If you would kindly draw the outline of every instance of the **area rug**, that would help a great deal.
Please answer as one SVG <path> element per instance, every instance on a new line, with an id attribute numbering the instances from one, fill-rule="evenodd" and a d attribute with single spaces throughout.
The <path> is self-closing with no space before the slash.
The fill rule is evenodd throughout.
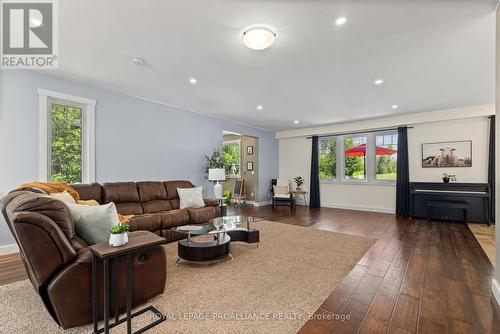
<path id="1" fill-rule="evenodd" d="M 234 259 L 206 265 L 186 264 L 175 265 L 177 258 L 177 243 L 167 245 L 167 284 L 165 293 L 148 301 L 166 315 L 167 320 L 146 333 L 296 333 L 372 245 L 376 240 L 262 220 L 253 224 L 260 232 L 261 241 L 259 247 L 243 243 L 231 243 L 231 252 Z M 28 280 L 26 280 L 0 287 L 0 333 L 38 333 L 92 333 L 91 325 L 63 331 L 52 320 Z M 151 321 L 151 316 L 145 314 L 133 324 L 138 327 Z M 119 326 L 110 331 L 114 333 L 124 333 L 126 328 Z"/>

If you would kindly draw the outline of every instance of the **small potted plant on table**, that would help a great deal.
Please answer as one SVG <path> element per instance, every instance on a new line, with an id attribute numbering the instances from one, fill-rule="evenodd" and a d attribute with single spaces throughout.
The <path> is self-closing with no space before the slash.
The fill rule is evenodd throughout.
<path id="1" fill-rule="evenodd" d="M 115 226 L 113 226 L 110 232 L 111 232 L 109 240 L 109 245 L 113 247 L 117 247 L 125 245 L 128 241 L 128 235 L 129 225 L 125 223 L 126 224 L 119 224 Z"/>
<path id="2" fill-rule="evenodd" d="M 442 176 L 442 179 L 444 183 L 449 183 L 450 181 L 455 182 L 457 181 L 456 176 L 457 175 L 452 174 L 448 174 L 444 173 Z"/>
<path id="3" fill-rule="evenodd" d="M 302 176 L 298 176 L 294 178 L 294 182 L 296 183 L 296 189 L 297 191 L 301 191 L 302 190 L 301 187 L 302 186 L 304 182 L 304 178 Z"/>

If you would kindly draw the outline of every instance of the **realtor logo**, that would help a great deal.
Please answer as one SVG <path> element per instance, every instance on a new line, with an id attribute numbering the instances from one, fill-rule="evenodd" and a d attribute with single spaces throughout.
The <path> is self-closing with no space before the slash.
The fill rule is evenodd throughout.
<path id="1" fill-rule="evenodd" d="M 53 0 L 32 0 L 29 2 L 24 2 L 13 0 L 3 0 L 1 4 L 2 30 L 2 44 L 1 48 L 2 52 L 1 65 L 2 69 L 14 69 L 18 68 L 27 69 L 52 69 L 57 68 L 57 52 L 56 25 L 55 4 Z"/>

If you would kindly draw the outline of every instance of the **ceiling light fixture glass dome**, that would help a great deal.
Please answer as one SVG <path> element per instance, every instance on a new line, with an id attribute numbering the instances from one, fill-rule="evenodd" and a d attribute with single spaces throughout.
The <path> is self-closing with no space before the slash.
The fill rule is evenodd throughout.
<path id="1" fill-rule="evenodd" d="M 267 48 L 271 46 L 275 41 L 276 33 L 269 28 L 260 26 L 255 26 L 257 27 L 252 27 L 245 30 L 242 37 L 242 41 L 244 45 L 253 50 L 262 50 Z"/>

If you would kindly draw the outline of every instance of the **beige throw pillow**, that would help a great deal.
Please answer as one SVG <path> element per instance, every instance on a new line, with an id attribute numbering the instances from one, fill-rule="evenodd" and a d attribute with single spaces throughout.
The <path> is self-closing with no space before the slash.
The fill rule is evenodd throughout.
<path id="1" fill-rule="evenodd" d="M 77 204 L 76 203 L 73 197 L 66 191 L 63 192 L 50 194 L 50 196 L 54 198 L 64 202 L 64 203 L 75 204 Z"/>
<path id="2" fill-rule="evenodd" d="M 193 188 L 177 188 L 178 193 L 180 202 L 180 209 L 187 208 L 200 208 L 205 206 L 203 199 L 202 191 L 202 187 L 195 187 Z"/>
<path id="3" fill-rule="evenodd" d="M 287 195 L 289 194 L 289 190 L 288 186 L 281 186 L 273 185 L 274 194 L 277 195 Z"/>

